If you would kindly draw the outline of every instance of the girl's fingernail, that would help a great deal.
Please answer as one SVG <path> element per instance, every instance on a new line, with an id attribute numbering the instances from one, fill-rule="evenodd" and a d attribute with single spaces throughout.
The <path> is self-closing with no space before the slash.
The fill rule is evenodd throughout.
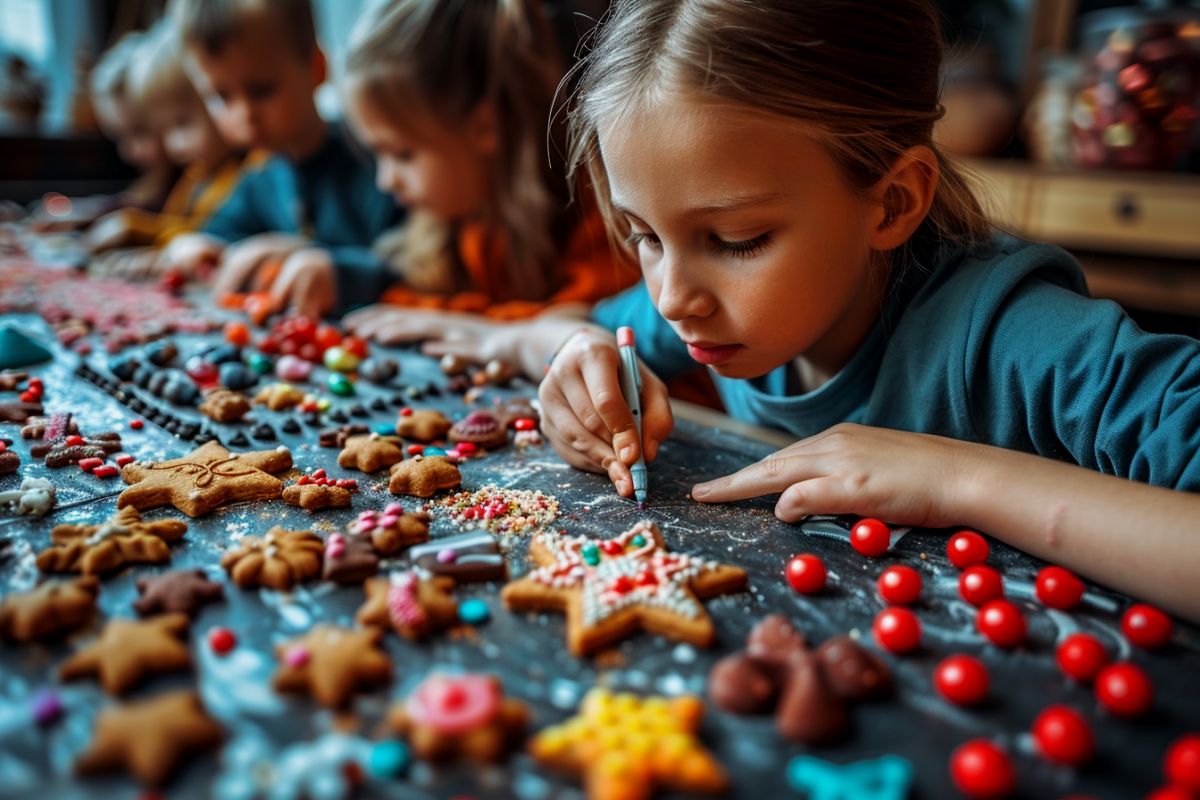
<path id="1" fill-rule="evenodd" d="M 693 498 L 699 498 L 708 494 L 709 490 L 707 486 L 703 484 L 698 484 L 692 488 L 692 494 Z"/>
<path id="2" fill-rule="evenodd" d="M 627 462 L 630 458 L 632 454 L 632 446 L 626 446 L 621 449 L 619 453 L 619 457 L 622 462 Z"/>

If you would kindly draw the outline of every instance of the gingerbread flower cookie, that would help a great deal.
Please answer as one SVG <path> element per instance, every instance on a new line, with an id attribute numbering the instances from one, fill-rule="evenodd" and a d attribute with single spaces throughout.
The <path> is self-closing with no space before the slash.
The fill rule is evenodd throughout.
<path id="1" fill-rule="evenodd" d="M 238 392 L 222 389 L 217 389 L 206 393 L 203 401 L 198 408 L 200 412 L 217 422 L 228 423 L 240 421 L 251 409 L 251 405 L 244 395 Z"/>
<path id="2" fill-rule="evenodd" d="M 198 695 L 194 691 L 186 690 L 160 694 L 148 699 L 109 708 L 101 712 L 97 720 L 92 743 L 77 759 L 74 770 L 79 774 L 86 775 L 110 772 L 124 768 L 145 785 L 160 786 L 168 781 L 189 756 L 216 747 L 225 736 L 222 727 L 207 715 Z"/>
<path id="3" fill-rule="evenodd" d="M 455 443 L 469 443 L 485 450 L 499 449 L 508 443 L 508 430 L 503 421 L 488 411 L 477 410 L 470 413 L 451 428 L 449 432 L 450 440 Z"/>
<path id="4" fill-rule="evenodd" d="M 74 580 L 46 582 L 31 591 L 7 596 L 0 604 L 0 640 L 21 643 L 52 639 L 77 630 L 90 622 L 95 614 L 99 582 L 95 576 L 85 576 Z"/>
<path id="5" fill-rule="evenodd" d="M 377 553 L 384 556 L 391 556 L 410 546 L 422 543 L 428 540 L 431 517 L 427 512 L 421 511 L 407 513 L 399 503 L 389 503 L 381 513 L 371 510 L 363 511 L 350 526 L 349 532 L 368 536 Z"/>
<path id="6" fill-rule="evenodd" d="M 429 409 L 420 410 L 404 409 L 401 413 L 396 425 L 396 433 L 405 439 L 425 443 L 436 441 L 444 438 L 453 426 L 453 422 L 440 411 Z"/>
<path id="7" fill-rule="evenodd" d="M 331 533 L 325 544 L 323 567 L 323 579 L 343 585 L 361 585 L 364 580 L 378 572 L 379 558 L 370 539 L 365 536 L 352 534 Z"/>
<path id="8" fill-rule="evenodd" d="M 461 474 L 457 466 L 444 457 L 436 456 L 427 457 L 417 456 L 412 459 L 395 464 L 391 469 L 391 478 L 388 486 L 391 493 L 399 495 L 410 495 L 425 498 L 431 497 L 439 491 L 457 488 L 461 483 Z"/>
<path id="9" fill-rule="evenodd" d="M 37 567 L 44 572 L 71 572 L 87 574 L 101 574 L 113 571 L 127 564 L 164 562 L 170 559 L 168 544 L 178 540 L 187 532 L 187 523 L 177 520 L 144 521 L 136 508 L 128 507 L 121 510 L 106 523 L 95 525 L 65 524 L 56 526 L 51 532 L 52 545 L 37 556 Z"/>
<path id="10" fill-rule="evenodd" d="M 454 675 L 434 674 L 421 683 L 405 702 L 393 704 L 386 721 L 394 733 L 407 740 L 416 756 L 427 761 L 444 761 L 462 758 L 483 763 L 498 763 L 522 738 L 529 722 L 530 712 L 523 702 L 505 697 L 499 679 L 490 675 Z"/>
<path id="11" fill-rule="evenodd" d="M 305 401 L 305 392 L 291 385 L 284 383 L 277 383 L 262 388 L 254 398 L 254 403 L 267 406 L 271 411 L 279 411 L 289 409 Z"/>
<path id="12" fill-rule="evenodd" d="M 232 453 L 215 441 L 203 445 L 185 457 L 159 462 L 135 462 L 126 466 L 122 473 L 124 481 L 131 485 L 118 497 L 118 507 L 132 506 L 141 510 L 167 505 L 172 505 L 191 517 L 201 516 L 227 503 L 249 500 L 268 500 L 278 498 L 282 491 L 282 482 L 269 473 L 284 472 L 292 467 L 291 453 L 284 446 L 274 450 Z"/>
<path id="13" fill-rule="evenodd" d="M 249 588 L 259 585 L 285 592 L 297 583 L 314 577 L 320 572 L 323 543 L 320 537 L 310 531 L 287 530 L 275 525 L 262 537 L 242 537 L 237 550 L 226 553 L 221 560 L 221 565 L 239 587 Z"/>
<path id="14" fill-rule="evenodd" d="M 401 440 L 396 437 L 381 436 L 375 432 L 367 435 L 353 436 L 346 439 L 343 449 L 338 457 L 338 463 L 341 467 L 369 473 L 394 465 L 403 460 L 404 454 Z"/>
<path id="15" fill-rule="evenodd" d="M 681 792 L 724 793 L 729 783 L 723 768 L 698 740 L 697 733 L 705 710 L 702 702 L 694 696 L 666 697 L 640 697 L 630 694 L 618 694 L 596 687 L 585 696 L 577 716 L 542 730 L 530 741 L 529 753 L 541 764 L 570 773 L 581 774 L 589 800 L 620 800 L 651 797 L 657 788 Z"/>
<path id="16" fill-rule="evenodd" d="M 272 681 L 276 690 L 284 692 L 308 692 L 319 704 L 334 708 L 344 707 L 356 691 L 386 684 L 391 680 L 392 661 L 380 646 L 383 632 L 377 628 L 351 629 L 328 625 L 318 625 L 303 636 L 276 647 L 276 654 L 281 664 Z"/>
<path id="17" fill-rule="evenodd" d="M 412 640 L 424 639 L 435 632 L 456 624 L 458 620 L 458 608 L 452 594 L 454 580 L 444 577 L 423 575 L 415 571 L 407 571 L 370 579 L 364 584 L 367 600 L 358 610 L 355 618 L 360 624 L 389 627 L 402 637 Z"/>
<path id="18" fill-rule="evenodd" d="M 107 693 L 116 695 L 123 694 L 147 677 L 158 674 L 190 669 L 191 661 L 186 641 L 189 618 L 183 614 L 166 614 L 139 621 L 120 619 L 113 619 L 108 622 L 97 641 L 79 651 L 65 661 L 59 669 L 59 678 L 67 681 L 96 676 Z"/>
<path id="19" fill-rule="evenodd" d="M 520 611 L 561 611 L 566 614 L 568 650 L 576 656 L 584 656 L 618 642 L 640 627 L 670 639 L 708 647 L 716 636 L 712 624 L 699 599 L 741 590 L 746 585 L 747 573 L 737 568 L 688 555 L 667 552 L 655 523 L 642 522 L 610 541 L 545 532 L 534 537 L 529 554 L 538 567 L 522 579 L 507 585 L 501 595 L 508 608 Z"/>
<path id="20" fill-rule="evenodd" d="M 223 585 L 209 579 L 206 573 L 201 569 L 171 571 L 152 578 L 144 577 L 137 580 L 136 587 L 140 596 L 133 603 L 133 607 L 140 617 L 163 613 L 182 613 L 193 618 L 201 606 L 224 599 Z"/>

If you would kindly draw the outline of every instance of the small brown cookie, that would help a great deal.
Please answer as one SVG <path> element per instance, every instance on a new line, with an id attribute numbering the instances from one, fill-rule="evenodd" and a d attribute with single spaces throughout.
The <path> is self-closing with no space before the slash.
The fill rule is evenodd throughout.
<path id="1" fill-rule="evenodd" d="M 124 704 L 101 711 L 96 723 L 92 743 L 78 758 L 74 770 L 82 776 L 125 769 L 146 786 L 160 786 L 168 781 L 189 756 L 216 747 L 225 736 L 222 727 L 208 716 L 196 691 L 186 690 L 163 693 L 148 699 Z"/>
<path id="2" fill-rule="evenodd" d="M 0 640 L 11 642 L 27 642 L 51 639 L 74 631 L 89 623 L 95 614 L 99 582 L 95 576 L 86 576 L 68 581 L 49 581 L 28 592 L 9 595 L 0 604 Z"/>
<path id="3" fill-rule="evenodd" d="M 457 488 L 461 483 L 461 474 L 458 467 L 445 458 L 439 456 L 427 457 L 417 456 L 412 459 L 395 464 L 391 469 L 390 492 L 399 495 L 410 495 L 425 498 L 431 497 L 439 491 Z"/>
<path id="4" fill-rule="evenodd" d="M 58 671 L 60 679 L 67 681 L 96 676 L 107 693 L 119 695 L 131 689 L 147 677 L 158 674 L 190 669 L 191 661 L 186 641 L 189 618 L 184 614 L 166 614 L 143 620 L 112 619 L 107 623 L 98 640 L 77 652 L 63 663 Z"/>
<path id="5" fill-rule="evenodd" d="M 225 423 L 240 421 L 251 409 L 251 405 L 244 395 L 238 392 L 222 389 L 218 389 L 206 393 L 203 401 L 198 407 L 199 411 L 215 421 Z"/>
<path id="6" fill-rule="evenodd" d="M 283 490 L 282 499 L 288 504 L 312 511 L 328 508 L 340 508 L 350 506 L 352 498 L 352 492 L 347 489 L 331 485 L 314 484 L 310 483 L 305 485 L 295 484 L 289 485 Z"/>
<path id="7" fill-rule="evenodd" d="M 205 444 L 182 458 L 159 462 L 135 462 L 126 466 L 122 473 L 123 480 L 130 485 L 118 498 L 118 507 L 132 506 L 142 510 L 170 504 L 191 517 L 201 516 L 226 503 L 248 500 L 268 500 L 278 498 L 282 491 L 282 482 L 270 474 L 284 471 L 292 468 L 292 458 L 287 448 L 281 447 L 274 450 L 233 453 L 214 441 Z"/>
<path id="8" fill-rule="evenodd" d="M 30 447 L 30 454 L 36 458 L 43 458 L 47 467 L 54 468 L 61 468 L 88 458 L 105 458 L 109 454 L 121 450 L 121 439 L 119 434 L 114 432 L 104 432 L 86 436 L 68 436 L 51 441 L 46 439 Z"/>
<path id="9" fill-rule="evenodd" d="M 139 578 L 135 584 L 140 596 L 132 605 L 140 617 L 163 613 L 182 613 L 193 618 L 201 606 L 224 599 L 223 586 L 209 579 L 206 573 L 200 569 L 169 572 L 152 578 Z"/>
<path id="10" fill-rule="evenodd" d="M 11 370 L 0 371 L 0 391 L 16 391 L 21 383 L 22 383 L 29 377 L 27 372 Z"/>
<path id="11" fill-rule="evenodd" d="M 127 507 L 119 511 L 106 523 L 95 525 L 65 524 L 54 527 L 51 532 L 52 545 L 37 556 L 37 566 L 44 572 L 74 572 L 86 574 L 101 574 L 113 571 L 127 564 L 148 563 L 161 563 L 171 559 L 168 544 L 178 540 L 187 532 L 187 524 L 179 520 L 143 521 L 137 508 Z"/>
<path id="12" fill-rule="evenodd" d="M 383 556 L 391 556 L 408 547 L 428 541 L 431 517 L 427 512 L 421 511 L 407 514 L 397 502 L 387 506 L 381 514 L 371 510 L 363 511 L 350 527 L 349 532 L 369 536 L 376 551 Z"/>
<path id="13" fill-rule="evenodd" d="M 4 475 L 13 474 L 20 468 L 20 456 L 14 451 L 5 449 L 0 452 L 0 476 Z"/>
<path id="14" fill-rule="evenodd" d="M 423 443 L 427 443 L 442 439 L 446 436 L 453 425 L 452 421 L 441 412 L 433 409 L 418 410 L 406 409 L 401 414 L 396 425 L 396 433 L 405 439 Z"/>
<path id="15" fill-rule="evenodd" d="M 0 403 L 0 423 L 8 423 L 25 424 L 31 417 L 44 415 L 44 406 L 39 402 L 9 401 Z"/>
<path id="16" fill-rule="evenodd" d="M 360 535 L 331 533 L 326 542 L 323 563 L 323 579 L 343 585 L 361 585 L 364 580 L 378 572 L 379 558 L 369 538 Z"/>
<path id="17" fill-rule="evenodd" d="M 78 433 L 78 425 L 69 411 L 64 413 L 56 413 L 49 416 L 41 416 L 31 417 L 21 429 L 21 436 L 26 439 L 44 439 L 53 440 Z"/>
<path id="18" fill-rule="evenodd" d="M 369 426 L 360 424 L 351 424 L 335 428 L 323 430 L 318 434 L 318 442 L 321 447 L 335 447 L 340 449 L 344 446 L 347 439 L 351 436 L 364 435 L 370 432 Z"/>
<path id="19" fill-rule="evenodd" d="M 458 620 L 458 606 L 452 594 L 454 580 L 446 577 L 421 575 L 414 571 L 405 571 L 370 579 L 364 585 L 367 600 L 357 611 L 356 620 L 359 624 L 389 627 L 402 637 L 412 640 L 424 639 L 435 632 L 455 624 Z"/>
<path id="20" fill-rule="evenodd" d="M 382 436 L 376 433 L 366 435 L 352 436 L 346 439 L 344 447 L 338 457 L 338 465 L 347 469 L 355 469 L 369 474 L 385 467 L 389 467 L 403 460 L 404 452 L 401 440 L 396 437 Z"/>
<path id="21" fill-rule="evenodd" d="M 462 758 L 481 763 L 497 763 L 521 741 L 531 716 L 528 707 L 520 701 L 505 697 L 499 679 L 494 676 L 477 674 L 455 675 L 434 674 L 421 683 L 404 702 L 393 704 L 387 716 L 387 724 L 395 734 L 408 740 L 416 757 L 429 761 L 445 761 Z"/>
<path id="22" fill-rule="evenodd" d="M 391 679 L 392 661 L 380 646 L 383 632 L 377 628 L 351 629 L 328 625 L 317 625 L 303 636 L 275 647 L 280 666 L 274 676 L 273 684 L 278 692 L 309 692 L 317 702 L 327 707 L 340 708 L 346 705 L 357 690 L 387 684 Z"/>
<path id="23" fill-rule="evenodd" d="M 301 390 L 289 384 L 283 383 L 277 383 L 262 388 L 254 398 L 254 403 L 267 406 L 272 411 L 286 410 L 303 402 L 306 394 Z"/>
<path id="24" fill-rule="evenodd" d="M 245 588 L 264 586 L 282 591 L 289 589 L 296 583 L 314 577 L 320 572 L 323 543 L 320 537 L 310 531 L 289 531 L 277 526 L 270 529 L 263 538 L 243 536 L 238 549 L 225 554 L 221 560 L 221 566 L 227 571 L 238 586 Z"/>
<path id="25" fill-rule="evenodd" d="M 450 440 L 455 443 L 469 443 L 485 450 L 492 450 L 501 448 L 508 443 L 508 429 L 501 420 L 489 412 L 480 409 L 472 412 L 453 426 L 449 433 Z"/>

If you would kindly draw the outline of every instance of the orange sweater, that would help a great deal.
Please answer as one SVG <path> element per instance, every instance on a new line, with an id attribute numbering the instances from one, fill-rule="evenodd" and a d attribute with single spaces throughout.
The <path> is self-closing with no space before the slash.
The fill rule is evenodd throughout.
<path id="1" fill-rule="evenodd" d="M 577 302 L 590 304 L 632 285 L 639 277 L 636 270 L 621 262 L 612 251 L 599 212 L 591 210 L 571 234 L 559 265 L 559 289 L 543 301 L 504 299 L 512 294 L 504 288 L 505 278 L 501 270 L 504 243 L 502 236 L 494 235 L 481 223 L 464 226 L 458 237 L 458 254 L 475 290 L 449 295 L 422 293 L 398 283 L 386 290 L 381 299 L 385 303 L 413 307 L 480 314 L 498 321 L 509 321 L 533 317 L 553 305 Z"/>

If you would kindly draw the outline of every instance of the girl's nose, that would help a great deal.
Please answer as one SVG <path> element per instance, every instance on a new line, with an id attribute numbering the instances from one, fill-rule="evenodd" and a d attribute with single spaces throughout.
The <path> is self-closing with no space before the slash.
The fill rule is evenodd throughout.
<path id="1" fill-rule="evenodd" d="M 679 259 L 671 255 L 669 251 L 664 251 L 659 267 L 661 282 L 657 306 L 661 315 L 668 320 L 677 321 L 692 317 L 707 317 L 716 310 L 715 296 L 706 288 L 702 279 L 698 275 Z"/>

